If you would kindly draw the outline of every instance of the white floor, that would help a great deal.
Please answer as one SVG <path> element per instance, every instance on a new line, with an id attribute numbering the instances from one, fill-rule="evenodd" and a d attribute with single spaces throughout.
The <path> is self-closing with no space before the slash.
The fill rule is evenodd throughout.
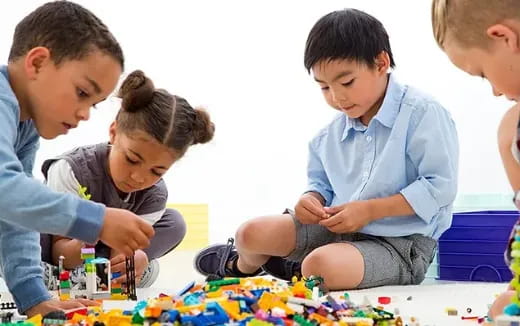
<path id="1" fill-rule="evenodd" d="M 348 292 L 353 301 L 359 303 L 363 302 L 365 295 L 372 304 L 377 305 L 377 297 L 382 296 L 388 296 L 392 297 L 392 303 L 384 308 L 391 313 L 396 307 L 407 322 L 411 316 L 416 317 L 422 326 L 434 326 L 478 325 L 475 320 L 461 320 L 461 316 L 486 316 L 488 306 L 499 292 L 506 288 L 507 284 L 501 283 L 473 283 L 437 281 L 429 279 L 419 286 L 393 286 Z M 142 299 L 162 293 L 169 294 L 174 294 L 192 280 L 203 281 L 203 277 L 194 271 L 192 262 L 196 251 L 176 251 L 160 259 L 161 267 L 160 276 L 154 284 L 153 288 L 139 291 L 138 294 Z M 448 316 L 444 309 L 448 307 L 456 308 L 459 312 L 458 316 Z M 0 283 L 0 292 L 6 291 L 5 285 Z M 471 313 L 466 312 L 466 308 L 471 308 Z M 343 292 L 339 292 L 334 294 L 342 296 Z M 411 296 L 411 300 L 406 299 Z"/>

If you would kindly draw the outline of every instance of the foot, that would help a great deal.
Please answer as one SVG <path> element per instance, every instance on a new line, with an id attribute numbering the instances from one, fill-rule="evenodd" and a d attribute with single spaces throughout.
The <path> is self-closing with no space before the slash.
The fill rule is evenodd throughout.
<path id="1" fill-rule="evenodd" d="M 195 258 L 194 265 L 195 269 L 201 274 L 212 278 L 235 277 L 247 277 L 259 275 L 263 272 L 261 268 L 254 272 L 249 274 L 240 272 L 237 267 L 238 253 L 235 248 L 233 238 L 229 238 L 227 244 L 222 244 L 212 245 L 200 251 Z"/>
<path id="2" fill-rule="evenodd" d="M 271 275 L 284 280 L 289 281 L 291 280 L 293 276 L 301 277 L 301 264 L 297 262 L 288 260 L 282 257 L 278 257 L 272 256 L 261 268 L 267 273 Z"/>

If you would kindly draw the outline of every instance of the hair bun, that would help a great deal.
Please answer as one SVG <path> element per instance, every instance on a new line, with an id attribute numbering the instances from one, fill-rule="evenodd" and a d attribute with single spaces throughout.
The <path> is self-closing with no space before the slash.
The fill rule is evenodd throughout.
<path id="1" fill-rule="evenodd" d="M 151 103 L 155 89 L 153 82 L 140 70 L 135 70 L 126 77 L 121 86 L 118 93 L 118 97 L 122 98 L 122 108 L 126 111 L 131 112 L 135 112 Z"/>
<path id="2" fill-rule="evenodd" d="M 215 130 L 215 126 L 213 122 L 211 122 L 209 114 L 205 110 L 201 108 L 196 108 L 194 109 L 196 116 L 194 122 L 194 126 L 193 130 L 194 136 L 194 144 L 201 144 L 209 142 L 213 138 Z"/>

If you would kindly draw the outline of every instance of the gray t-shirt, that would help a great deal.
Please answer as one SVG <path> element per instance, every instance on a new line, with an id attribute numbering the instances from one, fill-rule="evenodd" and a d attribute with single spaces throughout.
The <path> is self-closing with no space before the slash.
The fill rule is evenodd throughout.
<path id="1" fill-rule="evenodd" d="M 55 158 L 47 160 L 42 164 L 42 171 L 47 181 L 48 186 L 57 191 L 78 194 L 80 185 L 87 188 L 86 193 L 90 194 L 92 201 L 104 204 L 108 207 L 126 209 L 142 217 L 153 225 L 162 217 L 165 211 L 168 194 L 165 182 L 161 179 L 154 185 L 146 189 L 126 194 L 123 199 L 107 173 L 109 147 L 108 143 L 100 143 L 100 144 L 84 146 L 76 148 Z M 96 246 L 97 250 L 101 250 L 98 256 L 107 256 L 106 248 Z"/>

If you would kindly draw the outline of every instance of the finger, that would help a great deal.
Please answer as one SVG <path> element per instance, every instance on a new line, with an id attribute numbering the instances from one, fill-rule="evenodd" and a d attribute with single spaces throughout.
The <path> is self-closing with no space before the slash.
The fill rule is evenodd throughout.
<path id="1" fill-rule="evenodd" d="M 345 233 L 344 226 L 340 223 L 337 224 L 328 228 L 329 230 L 330 231 L 334 233 Z"/>
<path id="2" fill-rule="evenodd" d="M 143 249 L 149 247 L 150 243 L 150 241 L 148 237 L 143 233 L 141 232 L 137 232 L 134 236 L 134 238 L 132 242 L 132 245 L 134 249 L 134 251 L 139 249 Z"/>
<path id="3" fill-rule="evenodd" d="M 99 306 L 100 304 L 99 302 L 92 300 L 87 299 L 83 299 L 79 298 L 81 299 L 74 299 L 77 301 L 81 304 L 85 306 Z"/>
<path id="4" fill-rule="evenodd" d="M 120 273 L 125 272 L 126 268 L 126 262 L 121 262 L 115 265 L 111 266 L 111 270 L 114 274 L 114 272 L 118 272 Z"/>
<path id="5" fill-rule="evenodd" d="M 342 210 L 342 206 L 333 206 L 331 207 L 324 207 L 324 211 L 328 214 L 330 215 L 334 215 L 338 213 Z"/>
<path id="6" fill-rule="evenodd" d="M 302 207 L 300 211 L 301 217 L 307 223 L 313 223 L 313 224 L 317 223 L 320 219 L 320 218 L 321 217 L 317 216 L 310 211 L 308 210 L 304 207 Z"/>
<path id="7" fill-rule="evenodd" d="M 321 220 L 319 223 L 324 226 L 327 227 L 331 227 L 337 224 L 341 223 L 342 219 L 340 215 L 338 214 L 326 219 Z"/>
<path id="8" fill-rule="evenodd" d="M 326 213 L 325 212 L 321 207 L 316 205 L 310 201 L 304 201 L 302 204 L 302 208 L 309 212 L 312 216 L 314 216 L 319 219 L 324 217 Z"/>
<path id="9" fill-rule="evenodd" d="M 152 225 L 151 225 L 145 221 L 140 221 L 142 222 L 140 228 L 148 239 L 152 238 L 154 236 L 155 232 Z"/>
<path id="10" fill-rule="evenodd" d="M 80 308 L 87 306 L 81 302 L 80 301 L 75 299 L 76 300 L 62 301 L 58 304 L 58 307 L 63 310 L 68 310 Z"/>
<path id="11" fill-rule="evenodd" d="M 110 260 L 111 265 L 114 266 L 125 262 L 125 256 L 121 254 L 117 254 L 119 255 L 115 256 L 112 258 Z"/>
<path id="12" fill-rule="evenodd" d="M 113 280 L 112 281 L 116 283 L 126 283 L 127 278 L 126 277 L 126 273 L 125 273 Z"/>

